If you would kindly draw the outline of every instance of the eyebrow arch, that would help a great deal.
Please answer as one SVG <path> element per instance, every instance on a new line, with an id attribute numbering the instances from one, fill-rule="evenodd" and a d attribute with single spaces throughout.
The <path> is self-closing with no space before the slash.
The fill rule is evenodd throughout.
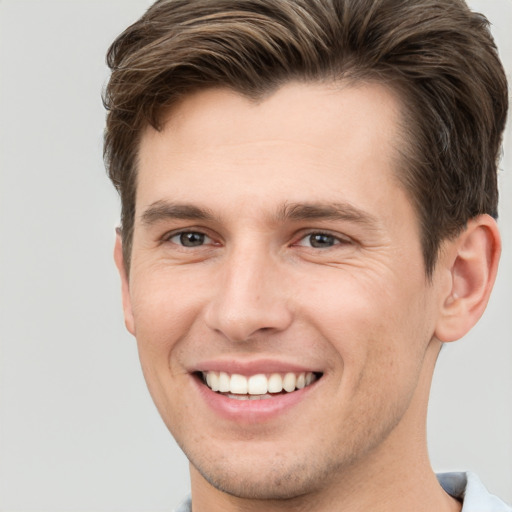
<path id="1" fill-rule="evenodd" d="M 370 228 L 376 228 L 379 223 L 377 218 L 370 214 L 355 207 L 348 203 L 287 203 L 279 210 L 277 218 L 280 220 L 288 219 L 293 221 L 316 220 L 339 220 L 352 222 L 363 225 Z"/>
<path id="2" fill-rule="evenodd" d="M 279 209 L 275 218 L 276 222 L 289 221 L 322 220 L 339 220 L 353 222 L 374 229 L 378 227 L 378 221 L 376 217 L 355 207 L 348 203 L 286 203 Z M 148 206 L 141 216 L 141 222 L 146 225 L 152 225 L 162 220 L 171 219 L 213 221 L 215 216 L 208 210 L 194 205 L 168 202 L 160 199 Z"/>
<path id="3" fill-rule="evenodd" d="M 162 220 L 169 219 L 194 220 L 212 220 L 213 216 L 208 210 L 191 205 L 185 204 L 167 202 L 167 201 L 160 200 L 153 203 L 145 209 L 141 216 L 141 222 L 146 225 L 152 225 Z"/>

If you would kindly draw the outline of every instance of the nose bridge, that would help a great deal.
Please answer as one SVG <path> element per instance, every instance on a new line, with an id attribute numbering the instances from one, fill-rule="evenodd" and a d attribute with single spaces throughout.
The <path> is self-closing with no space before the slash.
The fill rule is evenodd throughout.
<path id="1" fill-rule="evenodd" d="M 291 321 L 291 313 L 288 307 L 285 293 L 279 280 L 279 266 L 276 256 L 272 254 L 270 250 L 253 241 L 248 241 L 239 244 L 231 249 L 224 260 L 217 287 L 208 307 L 206 315 L 206 320 L 209 327 L 221 333 L 232 341 L 246 341 L 258 332 L 264 330 L 284 330 Z"/>

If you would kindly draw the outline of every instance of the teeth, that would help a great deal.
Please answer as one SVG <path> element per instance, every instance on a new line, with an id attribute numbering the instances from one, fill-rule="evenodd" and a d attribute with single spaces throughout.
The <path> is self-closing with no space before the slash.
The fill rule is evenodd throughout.
<path id="1" fill-rule="evenodd" d="M 246 394 L 242 395 L 232 394 L 226 394 L 227 397 L 238 400 L 242 401 L 245 400 L 260 400 L 265 399 L 272 398 L 272 395 L 268 394 L 256 395 L 252 395 Z"/>
<path id="2" fill-rule="evenodd" d="M 296 377 L 294 373 L 288 373 L 284 376 L 283 383 L 283 387 L 285 391 L 290 392 L 294 391 L 296 386 Z"/>
<path id="3" fill-rule="evenodd" d="M 262 395 L 267 393 L 268 389 L 268 380 L 264 374 L 252 375 L 248 380 L 248 394 L 253 395 Z"/>
<path id="4" fill-rule="evenodd" d="M 248 394 L 248 382 L 247 378 L 241 375 L 233 374 L 230 381 L 230 392 L 234 394 Z"/>
<path id="5" fill-rule="evenodd" d="M 223 392 L 229 392 L 230 390 L 230 378 L 228 374 L 224 372 L 220 372 L 219 375 L 219 387 L 218 391 Z"/>
<path id="6" fill-rule="evenodd" d="M 209 371 L 203 373 L 203 379 L 212 390 L 217 392 L 226 393 L 230 398 L 245 399 L 252 399 L 271 398 L 270 393 L 279 393 L 283 391 L 292 392 L 310 385 L 317 379 L 313 372 L 303 372 L 298 374 L 290 372 L 283 375 L 278 373 L 268 374 L 258 374 L 247 377 L 239 374 L 234 374 L 230 375 L 225 372 L 219 372 Z"/>
<path id="7" fill-rule="evenodd" d="M 282 391 L 283 387 L 283 380 L 280 374 L 272 374 L 268 380 L 268 392 L 273 393 L 279 393 Z"/>
<path id="8" fill-rule="evenodd" d="M 216 372 L 209 372 L 206 376 L 206 381 L 208 386 L 214 391 L 219 391 L 219 374 Z"/>

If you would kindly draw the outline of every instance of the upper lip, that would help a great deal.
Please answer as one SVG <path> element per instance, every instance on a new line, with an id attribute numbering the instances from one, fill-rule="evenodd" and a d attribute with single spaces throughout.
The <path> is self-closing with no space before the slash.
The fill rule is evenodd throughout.
<path id="1" fill-rule="evenodd" d="M 321 373 L 321 370 L 304 365 L 280 360 L 272 359 L 244 360 L 236 359 L 211 359 L 213 360 L 202 361 L 194 366 L 191 372 L 205 372 L 210 371 L 225 372 L 229 374 L 238 374 L 248 376 L 257 374 L 280 373 L 286 373 L 291 372 L 295 373 L 310 372 Z"/>

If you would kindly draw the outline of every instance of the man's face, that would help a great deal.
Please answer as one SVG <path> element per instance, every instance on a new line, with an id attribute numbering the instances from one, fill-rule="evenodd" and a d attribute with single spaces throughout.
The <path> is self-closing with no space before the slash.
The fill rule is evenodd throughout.
<path id="1" fill-rule="evenodd" d="M 441 296 L 439 283 L 429 284 L 425 277 L 417 218 L 410 201 L 396 179 L 399 105 L 393 94 L 377 84 L 352 87 L 289 84 L 257 104 L 227 90 L 210 90 L 194 94 L 175 107 L 161 133 L 148 128 L 141 140 L 132 259 L 129 282 L 123 283 L 127 327 L 137 338 L 143 371 L 154 400 L 166 424 L 192 463 L 193 473 L 231 494 L 264 498 L 289 497 L 321 489 L 343 474 L 390 462 L 389 454 L 405 447 L 421 428 L 430 375 L 438 348 L 433 341 Z"/>

